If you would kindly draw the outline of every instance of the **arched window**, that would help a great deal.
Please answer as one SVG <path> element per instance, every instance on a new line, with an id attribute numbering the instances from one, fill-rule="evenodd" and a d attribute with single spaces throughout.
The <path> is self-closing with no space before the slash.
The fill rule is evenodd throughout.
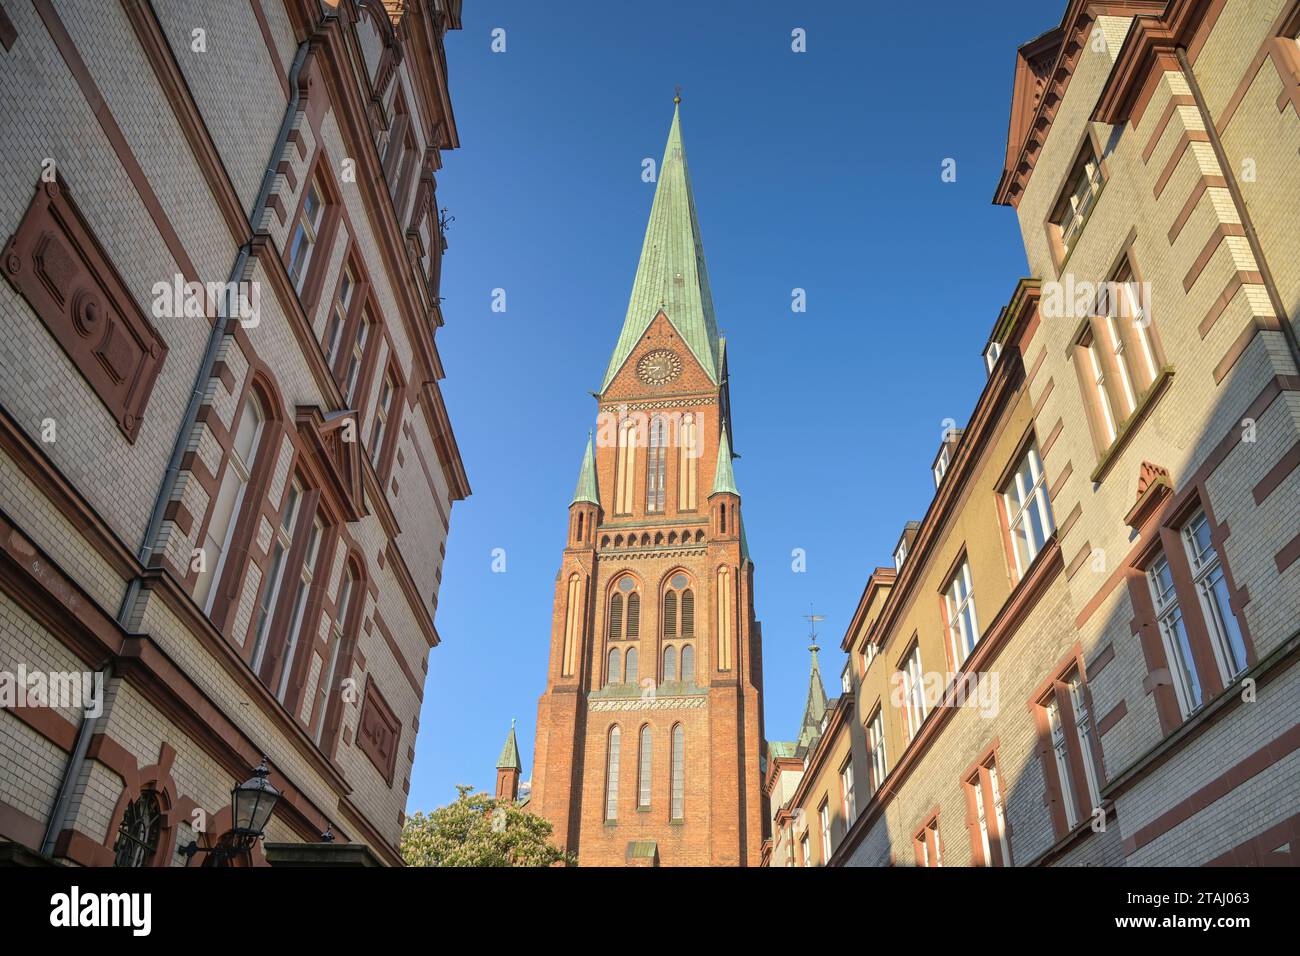
<path id="1" fill-rule="evenodd" d="M 642 727 L 640 735 L 639 755 L 638 794 L 638 808 L 647 808 L 651 807 L 652 779 L 652 736 L 650 727 L 647 725 Z"/>
<path id="2" fill-rule="evenodd" d="M 608 640 L 621 640 L 623 632 L 624 597 L 616 592 L 611 599 L 608 632 Z"/>
<path id="3" fill-rule="evenodd" d="M 576 540 L 580 543 L 583 539 L 583 524 L 584 514 L 580 511 L 577 517 Z"/>
<path id="4" fill-rule="evenodd" d="M 647 512 L 663 512 L 665 504 L 666 452 L 667 441 L 665 420 L 660 416 L 655 416 L 650 425 L 649 452 L 647 457 L 646 508 Z"/>
<path id="5" fill-rule="evenodd" d="M 665 594 L 663 602 L 664 633 L 666 636 L 677 635 L 677 618 L 678 600 L 676 592 L 670 590 Z"/>
<path id="6" fill-rule="evenodd" d="M 562 676 L 571 676 L 576 673 L 577 654 L 582 618 L 582 580 L 576 572 L 570 578 L 567 593 L 565 627 L 562 660 Z"/>
<path id="7" fill-rule="evenodd" d="M 636 648 L 629 648 L 626 654 L 625 665 L 625 683 L 635 684 L 638 676 L 638 652 Z"/>
<path id="8" fill-rule="evenodd" d="M 622 683 L 622 653 L 618 648 L 614 648 L 609 651 L 608 658 L 608 663 L 607 684 Z"/>
<path id="9" fill-rule="evenodd" d="M 690 637 L 694 635 L 694 599 L 692 590 L 688 588 L 681 593 L 681 634 L 685 637 Z"/>
<path id="10" fill-rule="evenodd" d="M 663 658 L 663 680 L 666 682 L 677 680 L 677 653 L 676 648 L 672 646 L 665 647 Z"/>
<path id="11" fill-rule="evenodd" d="M 621 515 L 630 514 L 633 510 L 638 430 L 636 420 L 626 418 L 619 427 L 618 468 L 616 478 L 615 513 Z"/>
<path id="12" fill-rule="evenodd" d="M 635 591 L 628 595 L 627 606 L 627 620 L 626 632 L 628 640 L 633 640 L 639 638 L 639 613 L 640 603 L 639 594 Z"/>
<path id="13" fill-rule="evenodd" d="M 157 851 L 161 832 L 162 816 L 157 793 L 152 789 L 144 791 L 126 807 L 114 847 L 115 856 L 114 867 L 144 867 L 153 865 Z"/>
<path id="14" fill-rule="evenodd" d="M 727 671 L 731 669 L 732 642 L 732 600 L 730 575 L 728 567 L 720 567 L 717 573 L 717 671 Z"/>
<path id="15" fill-rule="evenodd" d="M 720 531 L 723 535 L 727 533 L 727 526 L 726 505 L 723 503 L 720 507 Z"/>
<path id="16" fill-rule="evenodd" d="M 605 798 L 605 819 L 609 821 L 617 821 L 618 799 L 618 789 L 620 746 L 620 728 L 615 724 L 610 730 L 608 735 Z"/>
<path id="17" fill-rule="evenodd" d="M 689 412 L 682 417 L 679 434 L 678 460 L 679 464 L 678 487 L 678 510 L 693 511 L 697 508 L 697 462 L 700 456 L 698 445 L 698 425 L 693 414 Z"/>
<path id="18" fill-rule="evenodd" d="M 224 568 L 259 448 L 267 416 L 265 405 L 257 393 L 251 389 L 235 428 L 227 465 L 217 492 L 202 543 L 203 569 L 199 572 L 193 592 L 194 598 L 207 613 L 211 611 L 217 591 L 213 586 Z"/>
<path id="19" fill-rule="evenodd" d="M 681 653 L 681 680 L 684 682 L 693 680 L 695 675 L 694 651 L 693 646 L 688 644 L 683 647 Z"/>
<path id="20" fill-rule="evenodd" d="M 685 757 L 684 730 L 681 724 L 673 726 L 671 742 L 671 784 L 670 821 L 680 821 L 684 819 L 684 775 Z"/>

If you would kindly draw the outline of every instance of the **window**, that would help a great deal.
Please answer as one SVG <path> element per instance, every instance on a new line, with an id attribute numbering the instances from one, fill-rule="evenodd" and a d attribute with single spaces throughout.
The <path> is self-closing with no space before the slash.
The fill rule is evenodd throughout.
<path id="1" fill-rule="evenodd" d="M 939 833 L 939 825 L 937 815 L 928 820 L 914 836 L 914 845 L 918 865 L 925 867 L 942 867 L 942 854 Z"/>
<path id="2" fill-rule="evenodd" d="M 675 573 L 669 580 L 668 589 L 663 598 L 663 635 L 665 639 L 693 637 L 694 627 L 694 599 L 689 577 L 683 573 Z M 682 644 L 680 648 L 666 647 L 663 652 L 664 681 L 694 679 L 694 653 L 692 644 Z M 680 675 L 677 667 L 680 660 Z"/>
<path id="3" fill-rule="evenodd" d="M 1225 686 L 1247 667 L 1248 657 L 1243 635 L 1231 607 L 1227 583 L 1221 563 L 1211 538 L 1210 527 L 1204 510 L 1199 510 L 1184 526 L 1181 533 L 1188 555 L 1195 587 L 1222 679 Z"/>
<path id="4" fill-rule="evenodd" d="M 157 793 L 152 790 L 145 790 L 127 805 L 114 846 L 115 859 L 114 866 L 132 868 L 153 865 L 158 848 L 161 831 L 162 816 Z"/>
<path id="5" fill-rule="evenodd" d="M 619 427 L 618 467 L 616 476 L 615 503 L 615 513 L 619 515 L 631 514 L 634 500 L 636 459 L 636 450 L 638 442 L 638 427 L 636 421 L 626 418 Z"/>
<path id="6" fill-rule="evenodd" d="M 645 809 L 651 807 L 652 759 L 652 734 L 649 726 L 643 726 L 640 733 L 639 765 L 638 808 Z"/>
<path id="7" fill-rule="evenodd" d="M 670 819 L 674 821 L 682 821 L 684 817 L 684 767 L 685 755 L 684 732 L 682 725 L 678 724 L 673 727 L 671 742 L 671 786 Z"/>
<path id="8" fill-rule="evenodd" d="M 355 281 L 351 269 L 345 269 L 341 278 L 338 295 L 330 315 L 322 345 L 328 363 L 331 369 L 335 367 L 341 348 L 344 332 L 347 326 L 347 319 L 355 286 Z"/>
<path id="9" fill-rule="evenodd" d="M 860 657 L 860 671 L 861 675 L 865 675 L 871 664 L 878 654 L 878 646 L 873 642 L 869 640 L 863 646 Z"/>
<path id="10" fill-rule="evenodd" d="M 972 589 L 971 573 L 968 560 L 964 557 L 945 591 L 944 598 L 952 661 L 955 668 L 960 668 L 978 643 L 979 635 Z"/>
<path id="11" fill-rule="evenodd" d="M 611 684 L 622 683 L 622 655 L 620 649 L 614 648 L 608 652 L 608 666 L 606 683 Z"/>
<path id="12" fill-rule="evenodd" d="M 681 651 L 681 681 L 686 682 L 694 681 L 695 671 L 694 652 L 693 645 L 684 645 Z"/>
<path id="13" fill-rule="evenodd" d="M 678 679 L 677 674 L 677 653 L 676 648 L 672 646 L 667 646 L 664 651 L 663 662 L 663 678 L 665 682 L 675 681 Z"/>
<path id="14" fill-rule="evenodd" d="M 946 439 L 932 468 L 936 488 L 939 487 L 951 461 L 951 455 L 950 444 Z"/>
<path id="15" fill-rule="evenodd" d="M 607 629 L 609 640 L 621 640 L 623 631 L 624 596 L 616 592 L 611 599 L 609 617 Z"/>
<path id="16" fill-rule="evenodd" d="M 724 566 L 717 570 L 717 671 L 730 671 L 732 663 L 732 623 L 732 595 L 730 569 Z"/>
<path id="17" fill-rule="evenodd" d="M 1157 556 L 1147 569 L 1147 576 L 1155 606 L 1156 619 L 1180 710 L 1184 718 L 1200 708 L 1202 701 L 1202 690 L 1184 617 L 1174 585 L 1172 571 L 1164 553 Z"/>
<path id="18" fill-rule="evenodd" d="M 277 691 L 277 697 L 281 703 L 285 701 L 294 660 L 302 628 L 305 611 L 312 584 L 320 542 L 324 529 L 320 519 L 316 518 L 312 524 L 305 550 L 294 598 L 293 608 L 285 650 L 281 666 L 281 674 Z"/>
<path id="19" fill-rule="evenodd" d="M 926 701 L 919 645 L 915 641 L 903 664 L 903 693 L 907 735 L 909 739 L 914 738 L 926 716 Z"/>
<path id="20" fill-rule="evenodd" d="M 352 348 L 343 382 L 343 393 L 351 407 L 357 407 L 357 397 L 356 393 L 362 366 L 364 362 L 366 348 L 373 322 L 369 312 L 364 312 Z"/>
<path id="21" fill-rule="evenodd" d="M 991 374 L 1002 352 L 1002 343 L 995 341 L 991 341 L 987 346 L 984 353 L 984 359 L 987 371 Z"/>
<path id="22" fill-rule="evenodd" d="M 899 544 L 894 553 L 894 561 L 896 570 L 900 572 L 903 563 L 908 553 L 908 545 L 906 540 L 902 540 Z"/>
<path id="23" fill-rule="evenodd" d="M 1054 522 L 1046 487 L 1045 476 L 1036 441 L 1031 440 L 1015 471 L 1001 491 L 1014 561 L 1018 577 L 1023 576 L 1054 530 Z"/>
<path id="24" fill-rule="evenodd" d="M 626 653 L 625 658 L 625 668 L 624 683 L 635 684 L 638 678 L 638 652 L 636 648 L 629 648 Z"/>
<path id="25" fill-rule="evenodd" d="M 882 713 L 879 706 L 868 722 L 867 729 L 868 762 L 870 774 L 870 786 L 872 793 L 876 792 L 883 783 L 887 772 L 887 759 L 886 755 Z"/>
<path id="26" fill-rule="evenodd" d="M 648 513 L 663 512 L 665 504 L 666 457 L 666 424 L 662 416 L 656 416 L 651 423 L 649 449 L 647 458 L 646 509 Z"/>
<path id="27" fill-rule="evenodd" d="M 990 754 L 966 781 L 969 806 L 973 807 L 972 836 L 975 864 L 986 866 L 1011 866 L 1011 859 L 1000 784 L 995 756 Z"/>
<path id="28" fill-rule="evenodd" d="M 1087 358 L 1087 370 L 1091 383 L 1093 403 L 1100 415 L 1102 442 L 1103 447 L 1108 447 L 1118 435 L 1116 420 L 1109 393 L 1108 378 L 1104 372 L 1093 333 L 1089 330 L 1079 344 L 1085 350 Z"/>
<path id="29" fill-rule="evenodd" d="M 349 561 L 345 566 L 334 614 L 330 624 L 328 659 L 327 668 L 317 688 L 317 699 L 314 716 L 315 724 L 313 738 L 317 746 L 321 744 L 326 721 L 329 700 L 338 672 L 338 666 L 353 597 L 357 589 L 357 575 L 353 564 Z"/>
<path id="30" fill-rule="evenodd" d="M 686 413 L 682 417 L 679 433 L 678 473 L 678 509 L 684 511 L 694 511 L 697 507 L 697 461 L 701 453 L 698 443 L 699 439 L 699 429 L 693 413 Z"/>
<path id="31" fill-rule="evenodd" d="M 273 540 L 270 564 L 255 615 L 254 636 L 251 664 L 253 670 L 260 672 L 266 649 L 270 625 L 279 598 L 288 554 L 293 540 L 304 492 L 301 482 L 296 479 L 289 486 L 287 502 Z"/>
<path id="32" fill-rule="evenodd" d="M 288 271 L 297 291 L 302 291 L 308 268 L 319 232 L 324 213 L 325 205 L 320 188 L 316 182 L 308 184 L 307 192 L 289 245 Z"/>
<path id="33" fill-rule="evenodd" d="M 1042 713 L 1039 734 L 1044 734 L 1045 756 L 1050 762 L 1050 770 L 1047 774 L 1049 791 L 1057 796 L 1062 810 L 1058 825 L 1058 835 L 1064 835 L 1101 805 L 1100 746 L 1095 734 L 1090 699 L 1077 664 L 1072 663 L 1052 684 L 1039 703 Z"/>
<path id="34" fill-rule="evenodd" d="M 618 811 L 618 788 L 620 749 L 620 728 L 615 724 L 608 733 L 605 797 L 605 821 L 612 822 L 617 821 Z"/>
<path id="35" fill-rule="evenodd" d="M 375 410 L 375 418 L 371 429 L 369 454 L 373 465 L 378 470 L 380 466 L 396 389 L 391 371 L 385 373 Z"/>
<path id="36" fill-rule="evenodd" d="M 811 858 L 809 842 L 806 832 L 800 839 L 800 845 L 803 867 L 811 867 Z"/>
<path id="37" fill-rule="evenodd" d="M 256 394 L 249 394 L 236 427 L 227 464 L 206 529 L 202 551 L 203 561 L 194 589 L 194 599 L 203 606 L 205 613 L 211 612 L 216 593 L 213 586 L 224 567 L 252 471 L 266 418 L 263 406 Z"/>
<path id="38" fill-rule="evenodd" d="M 1054 236 L 1058 261 L 1063 261 L 1073 246 L 1104 183 L 1104 176 L 1090 139 L 1086 144 L 1065 182 L 1065 186 L 1049 219 Z"/>
<path id="39" fill-rule="evenodd" d="M 856 817 L 856 798 L 854 788 L 854 777 L 851 756 L 840 769 L 840 779 L 843 817 L 846 828 L 851 826 Z"/>
<path id="40" fill-rule="evenodd" d="M 821 843 L 822 865 L 828 865 L 832 851 L 830 820 L 828 802 L 824 799 L 818 810 L 820 837 Z"/>

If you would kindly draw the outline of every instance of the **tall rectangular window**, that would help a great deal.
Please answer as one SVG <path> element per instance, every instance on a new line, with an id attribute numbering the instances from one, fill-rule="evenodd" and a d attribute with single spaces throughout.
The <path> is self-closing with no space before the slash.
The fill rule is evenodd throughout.
<path id="1" fill-rule="evenodd" d="M 303 492 L 302 484 L 296 478 L 289 487 L 287 504 L 273 538 L 270 565 L 255 614 L 253 650 L 251 664 L 254 671 L 260 671 L 265 654 L 271 621 L 281 592 L 286 561 L 295 534 Z"/>
<path id="2" fill-rule="evenodd" d="M 1188 554 L 1194 583 L 1221 676 L 1225 685 L 1247 668 L 1248 658 L 1244 637 L 1231 607 L 1227 581 L 1216 549 L 1212 541 L 1209 523 L 1204 510 L 1199 511 L 1183 526 L 1181 534 Z"/>
<path id="3" fill-rule="evenodd" d="M 828 802 L 823 800 L 818 810 L 822 859 L 822 865 L 828 865 L 832 852 L 832 843 Z"/>
<path id="4" fill-rule="evenodd" d="M 375 416 L 371 431 L 369 455 L 375 468 L 379 469 L 389 426 L 389 422 L 396 388 L 392 373 L 387 371 L 382 382 L 375 411 Z"/>
<path id="5" fill-rule="evenodd" d="M 372 322 L 370 315 L 367 311 L 362 316 L 356 336 L 353 343 L 343 384 L 343 393 L 352 408 L 357 408 L 357 397 L 356 392 L 370 334 Z"/>
<path id="6" fill-rule="evenodd" d="M 939 834 L 939 825 L 937 815 L 926 822 L 914 836 L 914 847 L 918 865 L 925 867 L 942 867 L 942 852 Z"/>
<path id="7" fill-rule="evenodd" d="M 1058 261 L 1062 261 L 1073 247 L 1104 183 L 1104 178 L 1100 163 L 1089 140 L 1068 175 L 1061 194 L 1049 218 L 1054 235 Z"/>
<path id="8" fill-rule="evenodd" d="M 328 706 L 328 698 L 333 688 L 336 676 L 355 586 L 356 576 L 353 566 L 349 562 L 344 568 L 333 618 L 330 626 L 328 662 L 324 675 L 317 688 L 317 700 L 315 706 L 313 738 L 317 745 L 321 744 L 324 732 Z"/>
<path id="9" fill-rule="evenodd" d="M 1156 618 L 1180 710 L 1184 718 L 1199 709 L 1202 703 L 1202 690 L 1183 613 L 1174 584 L 1172 571 L 1166 556 L 1162 552 L 1152 561 L 1147 570 L 1147 576 L 1155 606 Z"/>
<path id="10" fill-rule="evenodd" d="M 612 822 L 618 819 L 618 794 L 620 751 L 620 728 L 616 725 L 610 729 L 607 739 L 607 757 L 605 799 L 605 820 Z"/>
<path id="11" fill-rule="evenodd" d="M 651 806 L 652 758 L 652 735 L 649 725 L 642 727 L 640 738 L 639 760 L 638 808 L 645 809 Z"/>
<path id="12" fill-rule="evenodd" d="M 345 269 L 340 280 L 339 292 L 326 327 L 325 335 L 322 344 L 326 358 L 331 370 L 335 369 L 341 346 L 355 285 L 355 281 L 350 269 Z"/>
<path id="13" fill-rule="evenodd" d="M 1031 440 L 1015 471 L 1001 490 L 1014 561 L 1018 577 L 1023 576 L 1054 530 L 1054 521 L 1046 486 L 1045 475 L 1036 440 Z"/>
<path id="14" fill-rule="evenodd" d="M 843 817 L 846 829 L 855 821 L 857 813 L 852 760 L 850 755 L 845 762 L 840 771 L 840 780 Z"/>
<path id="15" fill-rule="evenodd" d="M 293 608 L 277 692 L 277 699 L 283 703 L 286 698 L 290 678 L 302 628 L 306 607 L 311 590 L 323 527 L 320 517 L 313 520 L 295 592 Z"/>
<path id="16" fill-rule="evenodd" d="M 1048 750 L 1044 757 L 1051 767 L 1045 767 L 1049 791 L 1057 796 L 1063 817 L 1057 822 L 1065 827 L 1057 835 L 1064 835 L 1101 805 L 1102 774 L 1098 759 L 1100 748 L 1096 735 L 1089 696 L 1077 664 L 1073 664 L 1050 683 L 1051 687 L 1037 704 L 1041 707 L 1040 732 L 1047 737 L 1039 743 Z"/>
<path id="17" fill-rule="evenodd" d="M 805 833 L 800 839 L 800 847 L 802 859 L 802 865 L 809 868 L 812 864 L 808 835 Z"/>
<path id="18" fill-rule="evenodd" d="M 313 182 L 308 185 L 302 208 L 290 239 L 288 271 L 296 290 L 301 293 L 323 217 L 325 206 L 319 186 Z"/>
<path id="19" fill-rule="evenodd" d="M 258 396 L 251 394 L 246 401 L 235 430 L 227 462 L 204 536 L 202 548 L 202 563 L 193 592 L 194 599 L 204 608 L 205 613 L 211 613 L 217 592 L 213 585 L 219 579 L 229 552 L 261 439 L 266 416 Z"/>
<path id="20" fill-rule="evenodd" d="M 650 427 L 650 441 L 647 462 L 647 479 L 646 488 L 647 498 L 646 511 L 652 513 L 662 512 L 665 506 L 666 458 L 666 447 L 667 443 L 666 424 L 662 417 L 656 416 Z"/>
<path id="21" fill-rule="evenodd" d="M 976 865 L 991 866 L 1011 866 L 1011 859 L 1000 785 L 995 755 L 989 755 L 966 781 L 968 796 L 968 805 L 973 806 L 972 839 Z"/>
<path id="22" fill-rule="evenodd" d="M 870 773 L 870 786 L 872 793 L 876 792 L 884 781 L 887 771 L 887 759 L 886 755 L 882 711 L 878 708 L 867 724 L 867 735 L 868 761 Z"/>
<path id="23" fill-rule="evenodd" d="M 684 817 L 684 779 L 685 755 L 684 732 L 682 725 L 678 724 L 673 727 L 671 742 L 671 786 L 670 821 L 682 821 Z"/>
<path id="24" fill-rule="evenodd" d="M 919 643 L 914 643 L 904 662 L 902 683 L 907 734 L 909 739 L 914 738 L 926 716 L 926 703 Z"/>
<path id="25" fill-rule="evenodd" d="M 979 635 L 972 589 L 971 573 L 968 559 L 964 558 L 945 589 L 944 600 L 953 666 L 960 669 L 978 642 Z"/>

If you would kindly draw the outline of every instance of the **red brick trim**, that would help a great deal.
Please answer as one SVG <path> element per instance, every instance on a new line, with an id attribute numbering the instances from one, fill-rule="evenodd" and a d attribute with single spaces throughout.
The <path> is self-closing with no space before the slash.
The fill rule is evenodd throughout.
<path id="1" fill-rule="evenodd" d="M 1300 858 L 1300 813 L 1264 831 L 1230 851 L 1204 864 L 1206 866 L 1261 866 L 1296 865 Z M 1284 853 L 1275 852 L 1276 848 L 1289 844 L 1289 849 Z"/>
<path id="2" fill-rule="evenodd" d="M 1048 493 L 1050 501 L 1054 503 L 1060 491 L 1068 479 L 1072 474 L 1072 461 L 1067 461 L 1065 465 L 1058 475 L 1056 481 L 1050 485 Z"/>
<path id="3" fill-rule="evenodd" d="M 1182 209 L 1171 226 L 1167 233 L 1169 244 L 1173 245 L 1180 234 L 1187 221 L 1195 210 L 1207 189 L 1213 187 L 1226 188 L 1226 180 L 1223 176 L 1203 174 L 1197 182 Z"/>
<path id="4" fill-rule="evenodd" d="M 1127 713 L 1127 705 L 1125 700 L 1122 700 L 1097 722 L 1098 734 L 1103 736 L 1121 720 Z"/>
<path id="5" fill-rule="evenodd" d="M 1059 418 L 1052 428 L 1044 442 L 1040 450 L 1044 460 L 1059 437 L 1063 429 L 1063 419 Z M 1045 399 L 1047 393 L 1044 393 L 1043 399 Z"/>
<path id="6" fill-rule="evenodd" d="M 1185 276 L 1183 283 L 1185 291 L 1190 291 L 1199 277 L 1224 241 L 1227 236 L 1245 237 L 1244 227 L 1239 223 L 1219 223 L 1212 232 L 1209 239 Z M 1252 272 L 1244 272 L 1248 276 L 1254 276 L 1259 274 Z M 1262 281 L 1262 279 L 1256 279 L 1252 281 Z"/>
<path id="7" fill-rule="evenodd" d="M 1275 561 L 1279 574 L 1285 571 L 1300 558 L 1300 534 L 1296 534 L 1275 556 Z"/>
<path id="8" fill-rule="evenodd" d="M 1297 441 L 1255 486 L 1252 493 L 1256 505 L 1260 504 L 1294 471 L 1300 467 L 1300 441 Z"/>
<path id="9" fill-rule="evenodd" d="M 1153 187 L 1154 198 L 1158 200 L 1193 142 L 1209 142 L 1209 134 L 1202 130 L 1184 130 L 1176 143 L 1169 160 L 1157 179 Z"/>
<path id="10" fill-rule="evenodd" d="M 1167 105 L 1142 152 L 1142 159 L 1144 164 L 1148 162 L 1160 139 L 1167 127 L 1170 120 L 1179 106 L 1195 106 L 1195 101 L 1192 96 L 1185 94 L 1175 94 L 1170 96 Z"/>
<path id="11" fill-rule="evenodd" d="M 1088 665 L 1087 672 L 1090 679 L 1095 679 L 1114 658 L 1115 654 L 1113 642 L 1108 642 L 1093 658 L 1092 662 Z"/>

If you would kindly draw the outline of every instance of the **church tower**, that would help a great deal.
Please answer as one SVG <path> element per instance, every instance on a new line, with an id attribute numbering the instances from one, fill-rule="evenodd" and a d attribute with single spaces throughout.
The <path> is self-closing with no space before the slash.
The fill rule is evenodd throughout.
<path id="1" fill-rule="evenodd" d="M 540 700 L 530 809 L 553 822 L 555 841 L 577 855 L 580 865 L 758 865 L 766 815 L 762 802 L 760 757 L 763 738 L 761 632 L 753 610 L 753 568 L 745 541 L 741 497 L 734 474 L 725 342 L 718 333 L 676 106 L 625 319 L 600 387 L 596 430 L 588 438 L 569 512 L 567 539 L 556 584 L 546 691 Z"/>

